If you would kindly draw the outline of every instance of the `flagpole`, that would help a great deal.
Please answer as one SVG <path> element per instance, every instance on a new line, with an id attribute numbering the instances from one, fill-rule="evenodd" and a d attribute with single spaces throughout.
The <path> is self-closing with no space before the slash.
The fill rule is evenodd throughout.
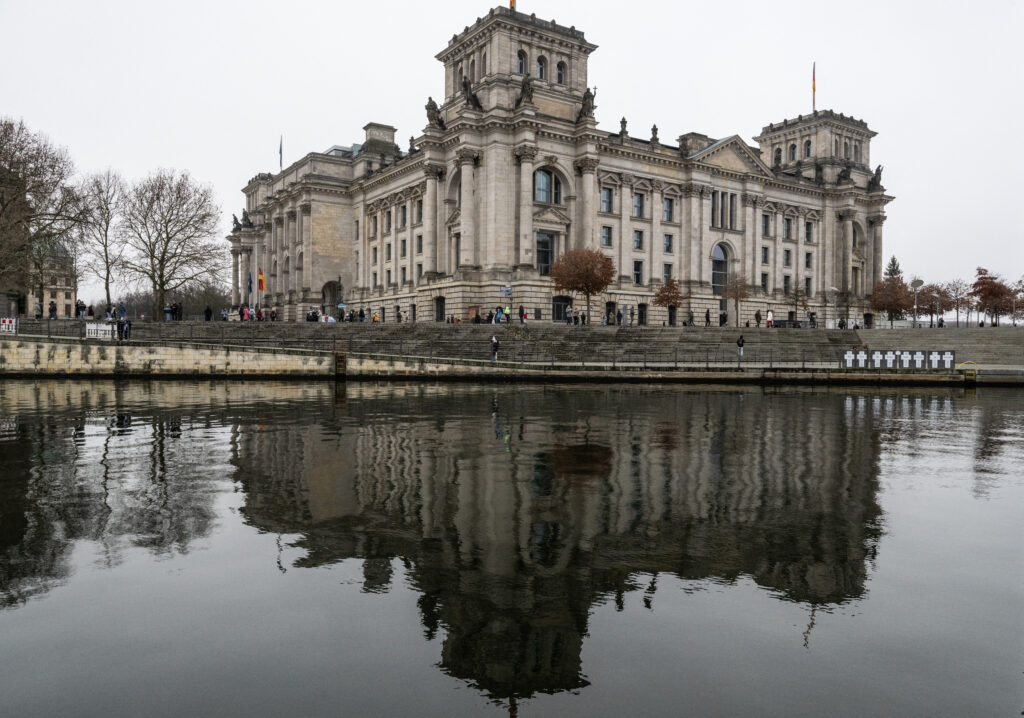
<path id="1" fill-rule="evenodd" d="M 812 62 L 812 110 L 816 112 L 816 62 Z"/>

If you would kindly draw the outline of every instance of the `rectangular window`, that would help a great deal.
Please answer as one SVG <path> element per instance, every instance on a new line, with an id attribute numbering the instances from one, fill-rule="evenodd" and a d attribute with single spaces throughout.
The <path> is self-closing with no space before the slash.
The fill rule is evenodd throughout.
<path id="1" fill-rule="evenodd" d="M 664 253 L 673 253 L 673 241 L 674 237 L 670 234 L 665 234 L 663 239 L 664 245 Z"/>
<path id="2" fill-rule="evenodd" d="M 604 247 L 612 247 L 612 227 L 608 226 L 601 226 L 601 245 Z"/>
<path id="3" fill-rule="evenodd" d="M 405 284 L 406 280 L 406 273 L 407 271 L 405 267 L 402 267 L 400 271 L 401 281 L 402 284 Z"/>
<path id="4" fill-rule="evenodd" d="M 416 253 L 421 254 L 423 250 L 422 235 L 416 235 Z"/>
<path id="5" fill-rule="evenodd" d="M 719 192 L 713 190 L 712 195 L 711 224 L 711 227 L 717 227 L 717 220 L 719 212 Z"/>
<path id="6" fill-rule="evenodd" d="M 359 220 L 355 220 L 355 235 L 357 239 L 357 240 L 361 239 L 360 232 L 360 225 Z"/>
<path id="7" fill-rule="evenodd" d="M 376 236 L 377 232 L 378 223 L 378 219 L 375 214 L 371 219 L 371 230 L 370 235 L 371 237 Z"/>
<path id="8" fill-rule="evenodd" d="M 767 293 L 768 289 L 768 273 L 761 273 L 761 288 L 763 292 Z"/>
<path id="9" fill-rule="evenodd" d="M 416 203 L 416 223 L 422 222 L 423 218 L 423 199 L 418 199 Z"/>
<path id="10" fill-rule="evenodd" d="M 783 234 L 784 239 L 792 239 L 792 235 L 791 231 L 792 227 L 792 220 L 788 218 L 784 219 Z"/>
<path id="11" fill-rule="evenodd" d="M 391 270 L 389 269 L 387 270 L 386 271 L 386 283 L 387 285 L 391 285 Z"/>
<path id="12" fill-rule="evenodd" d="M 769 247 L 761 247 L 761 264 L 769 264 Z"/>
<path id="13" fill-rule="evenodd" d="M 643 285 L 643 261 L 635 260 L 633 263 L 633 280 L 635 285 Z"/>
<path id="14" fill-rule="evenodd" d="M 407 252 L 407 240 L 402 239 L 400 243 L 400 257 L 405 259 Z"/>
<path id="15" fill-rule="evenodd" d="M 663 221 L 668 222 L 674 222 L 674 200 L 671 198 L 665 198 L 663 201 Z"/>
<path id="16" fill-rule="evenodd" d="M 643 250 L 643 231 L 634 231 L 633 242 L 633 248 L 636 250 Z"/>
<path id="17" fill-rule="evenodd" d="M 554 235 L 541 232 L 536 235 L 536 257 L 538 273 L 542 276 L 548 276 L 550 273 L 554 243 Z"/>
<path id="18" fill-rule="evenodd" d="M 672 278 L 673 274 L 673 265 L 669 263 L 663 264 L 663 278 L 666 282 Z"/>
<path id="19" fill-rule="evenodd" d="M 423 271 L 422 270 L 422 263 L 417 263 L 416 268 L 416 276 L 419 280 L 422 276 Z"/>
<path id="20" fill-rule="evenodd" d="M 385 261 L 390 261 L 392 257 L 392 245 L 389 243 L 385 245 Z"/>
<path id="21" fill-rule="evenodd" d="M 644 195 L 641 193 L 635 193 L 633 199 L 633 217 L 640 218 L 644 218 Z"/>
<path id="22" fill-rule="evenodd" d="M 400 227 L 404 228 L 407 223 L 407 206 L 403 204 L 400 208 Z"/>
<path id="23" fill-rule="evenodd" d="M 65 292 L 65 298 L 66 300 L 70 300 L 71 298 L 71 293 L 69 292 Z"/>
<path id="24" fill-rule="evenodd" d="M 784 285 L 783 289 L 786 296 L 790 295 L 791 289 L 791 277 L 787 274 L 784 278 Z"/>
<path id="25" fill-rule="evenodd" d="M 377 247 L 375 246 L 371 248 L 372 250 L 372 264 L 377 264 L 378 262 L 378 254 Z"/>
<path id="26" fill-rule="evenodd" d="M 809 253 L 805 253 L 805 269 L 812 269 L 812 253 L 808 252 Z"/>
<path id="27" fill-rule="evenodd" d="M 791 250 L 784 250 L 783 263 L 784 267 L 791 267 Z"/>
<path id="28" fill-rule="evenodd" d="M 378 283 L 377 278 L 378 280 L 378 274 L 376 271 L 372 273 L 372 284 L 375 288 L 376 287 Z"/>
<path id="29" fill-rule="evenodd" d="M 770 216 L 767 214 L 762 214 L 762 236 L 770 236 Z"/>
<path id="30" fill-rule="evenodd" d="M 805 224 L 805 241 L 809 243 L 813 242 L 813 226 L 812 222 L 808 221 Z"/>
<path id="31" fill-rule="evenodd" d="M 384 232 L 387 233 L 391 231 L 392 219 L 392 214 L 390 210 L 385 213 L 384 218 Z"/>
<path id="32" fill-rule="evenodd" d="M 806 298 L 811 296 L 811 291 L 812 281 L 810 277 L 805 277 L 805 286 L 804 290 Z"/>
<path id="33" fill-rule="evenodd" d="M 601 212 L 606 213 L 611 213 L 613 210 L 613 188 L 603 187 L 601 189 Z"/>

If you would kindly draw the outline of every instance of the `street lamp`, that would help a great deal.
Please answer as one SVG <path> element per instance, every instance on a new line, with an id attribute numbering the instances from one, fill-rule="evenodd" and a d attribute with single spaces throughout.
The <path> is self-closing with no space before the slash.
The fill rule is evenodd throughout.
<path id="1" fill-rule="evenodd" d="M 913 328 L 917 328 L 918 291 L 924 283 L 922 279 L 916 279 L 911 282 L 911 286 L 914 292 L 914 305 Z"/>
<path id="2" fill-rule="evenodd" d="M 833 295 L 833 303 L 836 310 L 836 321 L 838 321 L 838 315 L 839 317 L 837 298 L 838 292 L 839 290 L 833 286 L 829 288 Z M 826 317 L 826 329 L 827 327 L 827 315 Z M 827 295 L 826 300 L 827 302 Z"/>

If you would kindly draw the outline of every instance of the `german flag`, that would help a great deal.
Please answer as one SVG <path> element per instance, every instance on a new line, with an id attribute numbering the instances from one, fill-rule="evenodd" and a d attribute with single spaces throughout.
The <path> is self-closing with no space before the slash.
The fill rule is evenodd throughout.
<path id="1" fill-rule="evenodd" d="M 262 270 L 258 270 L 258 288 L 260 292 L 265 291 L 265 279 Z"/>

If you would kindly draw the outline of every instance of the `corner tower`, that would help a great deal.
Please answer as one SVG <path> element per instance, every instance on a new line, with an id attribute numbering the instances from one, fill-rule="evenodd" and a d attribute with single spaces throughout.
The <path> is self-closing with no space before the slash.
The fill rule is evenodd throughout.
<path id="1" fill-rule="evenodd" d="M 582 31 L 547 21 L 503 7 L 497 7 L 452 38 L 445 49 L 435 57 L 445 65 L 445 100 L 443 110 L 448 120 L 452 119 L 456 109 L 462 105 L 485 113 L 495 109 L 514 110 L 525 85 L 529 85 L 533 103 L 541 114 L 572 121 L 576 119 L 587 85 L 587 57 L 597 46 L 587 42 Z M 467 88 L 480 104 L 475 108 L 465 95 Z"/>

